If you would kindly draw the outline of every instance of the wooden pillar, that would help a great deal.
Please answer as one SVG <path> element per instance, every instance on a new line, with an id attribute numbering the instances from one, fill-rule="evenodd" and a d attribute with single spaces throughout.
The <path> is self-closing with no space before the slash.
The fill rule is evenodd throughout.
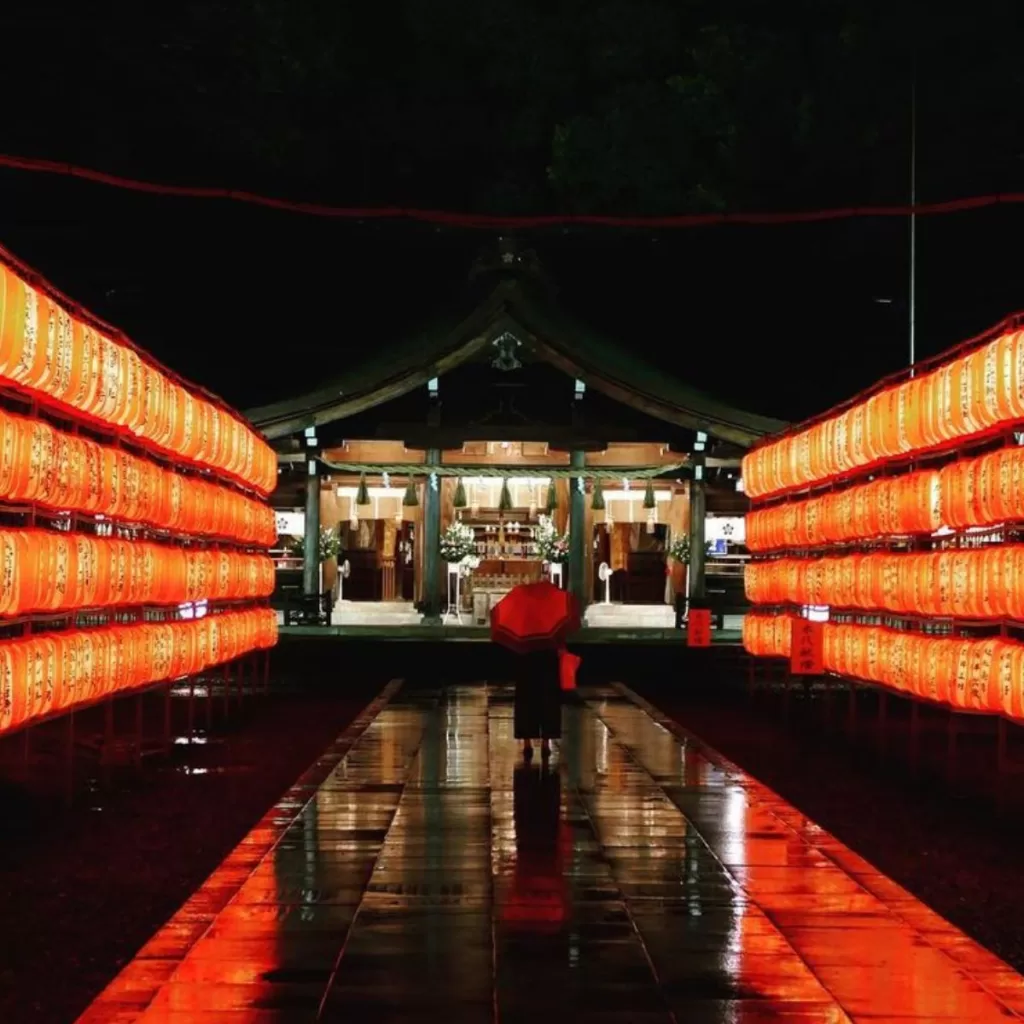
<path id="1" fill-rule="evenodd" d="M 588 555 L 585 525 L 585 496 L 583 471 L 585 467 L 585 453 L 581 451 L 571 451 L 570 463 L 571 469 L 581 471 L 581 475 L 570 477 L 569 548 L 569 589 L 578 599 L 581 614 L 586 609 L 585 576 L 585 559 Z"/>
<path id="2" fill-rule="evenodd" d="M 694 468 L 695 477 L 690 483 L 689 531 L 690 555 L 688 586 L 688 595 L 691 606 L 700 606 L 706 597 L 705 576 L 705 526 L 706 506 L 705 483 L 703 477 L 704 466 L 694 455 L 696 464 Z"/>
<path id="3" fill-rule="evenodd" d="M 583 590 L 586 604 L 592 603 L 594 595 L 594 539 L 595 531 L 594 514 L 589 498 L 584 504 L 584 533 Z"/>
<path id="4" fill-rule="evenodd" d="M 440 513 L 441 509 L 440 480 L 436 474 L 430 473 L 427 478 L 425 488 L 423 521 L 424 539 L 424 624 L 439 624 L 441 620 L 440 537 Z M 426 462 L 428 467 L 438 466 L 442 462 L 440 449 L 432 448 L 426 451 Z"/>
<path id="5" fill-rule="evenodd" d="M 320 464 L 318 459 L 310 455 L 307 460 L 307 465 L 303 559 L 303 591 L 306 596 L 319 596 L 320 589 L 319 558 L 320 512 Z"/>

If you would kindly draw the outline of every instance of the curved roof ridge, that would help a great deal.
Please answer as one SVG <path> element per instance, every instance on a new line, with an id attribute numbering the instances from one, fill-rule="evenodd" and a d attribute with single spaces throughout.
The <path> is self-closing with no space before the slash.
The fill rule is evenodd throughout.
<path id="1" fill-rule="evenodd" d="M 531 288 L 521 279 L 511 276 L 500 279 L 467 315 L 440 322 L 432 328 L 406 338 L 396 348 L 386 348 L 312 392 L 247 411 L 248 418 L 271 439 L 346 418 L 399 397 L 471 359 L 500 331 L 517 329 L 528 336 L 540 357 L 619 402 L 669 423 L 706 431 L 721 439 L 746 447 L 785 428 L 784 422 L 733 408 L 647 363 L 620 344 L 596 334 L 557 307 L 543 290 Z"/>

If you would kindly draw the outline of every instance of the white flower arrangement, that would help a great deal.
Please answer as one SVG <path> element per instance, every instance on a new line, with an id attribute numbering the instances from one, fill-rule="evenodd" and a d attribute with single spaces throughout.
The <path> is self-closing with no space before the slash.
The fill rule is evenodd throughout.
<path id="1" fill-rule="evenodd" d="M 568 560 L 569 552 L 569 543 L 567 535 L 558 532 L 551 517 L 546 515 L 540 515 L 535 537 L 538 549 L 544 561 L 557 564 L 562 564 Z"/>
<path id="2" fill-rule="evenodd" d="M 475 533 L 471 527 L 460 520 L 456 520 L 451 523 L 442 536 L 440 542 L 440 552 L 443 559 L 450 563 L 463 563 L 468 559 L 476 555 Z"/>
<path id="3" fill-rule="evenodd" d="M 667 558 L 675 561 L 683 565 L 689 564 L 690 558 L 690 548 L 689 537 L 686 535 L 679 535 L 673 539 L 666 552 Z"/>

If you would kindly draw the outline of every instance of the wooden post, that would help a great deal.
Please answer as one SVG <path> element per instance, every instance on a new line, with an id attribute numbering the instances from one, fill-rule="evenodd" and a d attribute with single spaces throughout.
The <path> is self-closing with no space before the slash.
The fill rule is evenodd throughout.
<path id="1" fill-rule="evenodd" d="M 73 804 L 75 777 L 74 768 L 76 740 L 75 715 L 73 709 L 66 714 L 66 747 L 65 754 L 66 758 L 65 767 L 65 804 L 69 807 Z"/>
<path id="2" fill-rule="evenodd" d="M 588 555 L 586 532 L 585 487 L 585 451 L 573 450 L 570 454 L 570 468 L 580 474 L 569 479 L 569 570 L 568 590 L 576 597 L 582 616 L 587 605 L 585 590 L 585 560 Z"/>
<path id="3" fill-rule="evenodd" d="M 886 755 L 887 735 L 888 692 L 884 689 L 880 689 L 879 694 L 877 725 L 878 734 L 877 739 L 877 747 L 880 759 L 884 760 Z"/>
<path id="4" fill-rule="evenodd" d="M 142 751 L 144 739 L 144 694 L 141 692 L 136 695 L 135 704 L 135 730 L 133 754 L 135 766 L 141 768 L 142 760 Z"/>
<path id="5" fill-rule="evenodd" d="M 856 737 L 857 727 L 857 688 L 855 683 L 851 680 L 848 684 L 848 715 L 847 720 L 848 732 L 851 738 Z"/>
<path id="6" fill-rule="evenodd" d="M 305 518 L 303 548 L 303 592 L 307 597 L 316 596 L 319 600 L 320 588 L 320 462 L 311 451 L 307 456 L 307 467 L 305 505 Z"/>
<path id="7" fill-rule="evenodd" d="M 957 744 L 959 728 L 956 713 L 951 710 L 947 717 L 947 747 L 946 776 L 948 781 L 952 781 L 956 778 Z"/>
<path id="8" fill-rule="evenodd" d="M 115 714 L 116 710 L 115 697 L 111 696 L 105 705 L 105 728 L 102 759 L 103 763 L 102 773 L 104 789 L 110 789 L 112 774 L 112 760 L 116 738 L 115 721 Z"/>
<path id="9" fill-rule="evenodd" d="M 195 676 L 189 677 L 189 692 L 187 710 L 187 742 L 190 747 L 193 740 L 195 720 Z"/>
<path id="10" fill-rule="evenodd" d="M 921 708 L 918 700 L 912 700 L 910 712 L 910 741 L 909 752 L 911 776 L 915 778 L 919 775 L 920 759 L 920 716 Z"/>
<path id="11" fill-rule="evenodd" d="M 424 582 L 423 591 L 424 609 L 423 620 L 424 624 L 441 625 L 441 581 L 440 532 L 441 510 L 440 480 L 435 474 L 429 473 L 424 488 L 423 530 L 424 534 Z M 438 466 L 441 462 L 441 451 L 435 447 L 426 450 L 426 462 L 428 466 Z"/>
<path id="12" fill-rule="evenodd" d="M 173 684 L 169 682 L 164 691 L 164 699 L 163 740 L 163 752 L 165 756 L 170 754 L 172 743 L 172 692 Z"/>
<path id="13" fill-rule="evenodd" d="M 689 483 L 690 504 L 689 515 L 689 536 L 690 558 L 688 574 L 688 594 L 690 607 L 701 607 L 706 597 L 705 572 L 705 538 L 706 500 L 703 459 L 693 455 L 695 477 Z"/>

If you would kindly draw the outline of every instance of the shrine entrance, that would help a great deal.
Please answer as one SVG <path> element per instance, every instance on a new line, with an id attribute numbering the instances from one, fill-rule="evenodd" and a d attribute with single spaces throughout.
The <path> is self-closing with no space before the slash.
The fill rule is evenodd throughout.
<path id="1" fill-rule="evenodd" d="M 689 603 L 709 601 L 709 569 L 719 553 L 707 550 L 706 525 L 709 515 L 745 511 L 739 471 L 742 454 L 761 436 L 783 425 L 730 408 L 634 358 L 630 351 L 587 330 L 560 310 L 534 256 L 500 244 L 497 255 L 474 266 L 465 313 L 444 329 L 404 340 L 307 395 L 248 413 L 275 445 L 284 470 L 274 500 L 282 514 L 301 519 L 301 563 L 294 560 L 296 541 L 280 565 L 279 602 L 286 627 L 290 616 L 340 628 L 380 624 L 485 629 L 489 607 L 517 583 L 546 577 L 573 591 L 586 611 L 587 628 L 675 630 Z M 718 604 L 742 607 L 742 586 L 729 585 Z M 732 544 L 727 557 L 744 558 L 743 544 Z"/>

